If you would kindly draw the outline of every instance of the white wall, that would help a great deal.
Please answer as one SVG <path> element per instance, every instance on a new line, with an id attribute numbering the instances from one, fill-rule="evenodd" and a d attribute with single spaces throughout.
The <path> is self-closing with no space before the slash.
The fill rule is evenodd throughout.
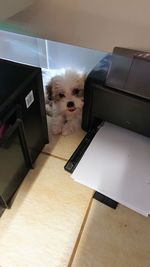
<path id="1" fill-rule="evenodd" d="M 62 42 L 103 51 L 112 51 L 114 46 L 120 46 L 148 51 L 150 51 L 150 0 L 75 0 L 39 0 L 33 6 L 13 17 L 8 22 L 12 25 L 17 25 L 23 30 L 34 36 L 39 36 L 46 39 Z"/>
<path id="2" fill-rule="evenodd" d="M 6 0 L 1 0 L 0 3 L 0 21 L 1 21 L 8 18 L 13 15 L 33 4 L 36 1 L 34 0 L 12 0 L 14 1 Z"/>

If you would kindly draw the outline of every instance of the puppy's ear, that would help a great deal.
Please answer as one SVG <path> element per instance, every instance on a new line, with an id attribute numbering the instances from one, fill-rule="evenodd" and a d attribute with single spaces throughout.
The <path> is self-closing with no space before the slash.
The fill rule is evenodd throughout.
<path id="1" fill-rule="evenodd" d="M 82 89 L 84 89 L 84 87 L 86 79 L 86 73 L 80 73 L 79 78 L 79 83 Z"/>
<path id="2" fill-rule="evenodd" d="M 53 100 L 52 85 L 52 82 L 50 81 L 46 87 L 46 91 L 48 100 L 51 101 Z"/>
<path id="3" fill-rule="evenodd" d="M 82 73 L 84 74 L 81 74 L 81 78 L 83 81 L 84 82 L 85 82 L 87 74 L 86 76 L 86 73 Z"/>

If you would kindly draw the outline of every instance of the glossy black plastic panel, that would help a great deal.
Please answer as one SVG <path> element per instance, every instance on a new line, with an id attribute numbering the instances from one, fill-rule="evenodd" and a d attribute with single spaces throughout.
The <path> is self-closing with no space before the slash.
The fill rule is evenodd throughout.
<path id="1" fill-rule="evenodd" d="M 12 198 L 16 192 L 19 186 L 36 159 L 45 144 L 48 143 L 48 134 L 45 108 L 43 87 L 42 80 L 41 69 L 12 62 L 0 59 L 0 76 L 1 80 L 0 85 L 0 169 L 1 173 L 0 178 L 0 206 L 5 207 L 9 207 Z"/>
<path id="2" fill-rule="evenodd" d="M 102 121 L 108 121 L 113 123 L 117 125 L 131 130 L 144 135 L 150 137 L 150 101 L 148 97 L 150 94 L 149 86 L 150 88 L 150 82 L 148 83 L 149 78 L 149 74 L 150 68 L 148 68 L 147 61 L 150 66 L 150 63 L 146 60 L 140 59 L 140 67 L 139 64 L 139 60 L 136 56 L 133 66 L 133 71 L 136 67 L 136 71 L 135 71 L 131 81 L 132 68 L 130 68 L 129 75 L 125 77 L 121 75 L 122 79 L 118 78 L 118 83 L 116 89 L 113 82 L 113 87 L 109 86 L 108 78 L 110 78 L 113 74 L 114 68 L 110 74 L 110 70 L 112 65 L 112 56 L 113 55 L 109 54 L 101 60 L 88 76 L 85 85 L 85 100 L 84 104 L 83 113 L 82 127 L 86 132 L 92 129 Z M 144 63 L 144 69 L 147 65 L 145 72 L 141 73 L 142 77 L 137 75 Z M 125 80 L 128 81 L 128 88 L 118 88 L 121 83 L 126 86 Z M 121 65 L 124 64 L 121 62 L 120 70 L 123 75 L 125 69 L 125 73 L 127 68 Z M 131 58 L 131 53 L 133 56 L 133 51 L 131 51 L 126 62 L 126 66 L 129 65 L 128 59 Z M 114 81 L 117 82 L 117 76 L 120 74 L 114 72 Z M 117 68 L 119 68 L 119 63 L 117 60 Z M 137 78 L 138 84 L 136 85 L 135 81 Z M 139 79 L 141 82 L 140 84 Z"/>

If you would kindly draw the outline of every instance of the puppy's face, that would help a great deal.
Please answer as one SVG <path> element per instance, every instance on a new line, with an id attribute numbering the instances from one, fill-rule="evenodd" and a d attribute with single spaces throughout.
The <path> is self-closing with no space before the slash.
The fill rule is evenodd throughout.
<path id="1" fill-rule="evenodd" d="M 47 87 L 47 91 L 49 100 L 51 99 L 57 107 L 57 111 L 63 113 L 61 112 L 66 112 L 73 113 L 77 111 L 75 110 L 82 109 L 83 105 L 83 94 L 85 77 L 83 74 L 72 71 L 66 71 L 64 75 L 58 76 L 53 77 Z"/>

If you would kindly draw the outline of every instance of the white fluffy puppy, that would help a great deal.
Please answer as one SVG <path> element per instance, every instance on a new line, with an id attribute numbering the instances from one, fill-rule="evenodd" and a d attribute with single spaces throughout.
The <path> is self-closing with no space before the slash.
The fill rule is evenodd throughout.
<path id="1" fill-rule="evenodd" d="M 71 134 L 81 127 L 82 114 L 83 100 L 83 95 L 85 76 L 82 72 L 78 72 L 73 70 L 66 70 L 62 75 L 58 75 L 52 78 L 48 84 L 46 88 L 47 94 L 47 99 L 49 102 L 49 110 L 51 111 L 52 119 L 52 134 L 58 134 L 67 135 Z"/>

